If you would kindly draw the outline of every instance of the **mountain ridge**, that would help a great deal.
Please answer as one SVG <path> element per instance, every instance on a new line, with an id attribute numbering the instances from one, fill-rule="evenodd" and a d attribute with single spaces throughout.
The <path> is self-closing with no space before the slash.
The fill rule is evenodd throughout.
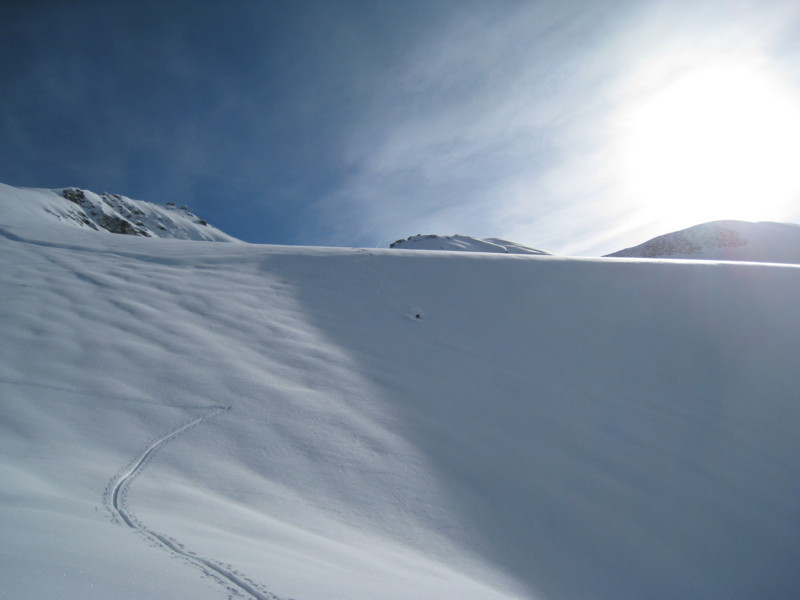
<path id="1" fill-rule="evenodd" d="M 752 222 L 733 220 L 719 220 L 700 224 L 681 230 L 658 236 L 638 245 L 604 255 L 608 257 L 663 258 L 747 261 L 785 263 L 800 263 L 800 225 L 774 222 Z"/>
<path id="2" fill-rule="evenodd" d="M 166 239 L 224 242 L 241 242 L 191 212 L 187 206 L 178 206 L 171 202 L 161 205 L 141 200 L 135 200 L 118 194 L 98 193 L 73 187 L 51 189 L 33 188 L 17 188 L 0 183 L 0 191 L 6 197 L 16 197 L 16 202 L 3 204 L 0 208 L 14 218 L 17 222 L 28 221 L 39 227 L 45 223 L 65 225 L 76 228 L 125 235 Z"/>
<path id="3" fill-rule="evenodd" d="M 660 235 L 635 246 L 604 255 L 603 258 L 684 259 L 782 263 L 800 264 L 800 225 L 775 222 L 752 222 L 732 220 L 721 220 L 703 223 L 684 229 Z M 392 242 L 389 248 L 404 250 L 426 250 L 541 255 L 552 255 L 552 253 L 498 238 L 480 239 L 462 235 L 418 234 Z"/>
<path id="4" fill-rule="evenodd" d="M 57 222 L 78 228 L 126 235 L 168 239 L 243 243 L 191 212 L 187 206 L 178 206 L 171 202 L 161 205 L 106 192 L 98 193 L 74 187 L 47 189 L 14 187 L 0 184 L 0 191 L 8 197 L 17 196 L 17 202 L 0 206 L 0 210 L 15 214 L 16 221 L 30 219 L 38 227 L 43 212 L 52 223 Z M 720 220 L 700 224 L 661 235 L 634 246 L 606 254 L 603 258 L 685 259 L 766 262 L 800 264 L 800 225 L 790 223 Z M 388 248 L 398 250 L 427 250 L 551 256 L 550 252 L 499 238 L 481 239 L 463 235 L 418 234 L 391 242 Z"/>
<path id="5" fill-rule="evenodd" d="M 389 248 L 407 250 L 435 250 L 496 253 L 539 255 L 550 255 L 551 253 L 499 238 L 490 238 L 480 239 L 457 234 L 453 235 L 418 234 L 404 239 L 400 239 L 390 244 Z"/>

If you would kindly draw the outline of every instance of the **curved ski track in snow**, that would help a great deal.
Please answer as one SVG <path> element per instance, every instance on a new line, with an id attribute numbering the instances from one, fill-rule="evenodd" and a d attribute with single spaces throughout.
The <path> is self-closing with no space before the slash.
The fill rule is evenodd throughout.
<path id="1" fill-rule="evenodd" d="M 181 544 L 147 528 L 124 507 L 124 498 L 129 486 L 147 465 L 155 453 L 167 443 L 182 433 L 230 409 L 231 407 L 218 407 L 212 411 L 171 431 L 148 446 L 123 473 L 115 478 L 110 485 L 106 497 L 106 503 L 115 515 L 130 528 L 136 530 L 162 547 L 198 566 L 203 571 L 212 576 L 222 584 L 231 584 L 237 592 L 242 592 L 257 600 L 281 600 L 273 594 L 259 591 L 254 585 L 240 576 L 208 559 L 198 556 L 184 548 Z"/>

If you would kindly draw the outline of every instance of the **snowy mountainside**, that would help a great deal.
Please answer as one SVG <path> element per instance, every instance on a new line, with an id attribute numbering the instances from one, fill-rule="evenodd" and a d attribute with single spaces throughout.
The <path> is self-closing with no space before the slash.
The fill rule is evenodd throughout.
<path id="1" fill-rule="evenodd" d="M 437 250 L 516 254 L 549 255 L 549 252 L 532 248 L 519 244 L 496 238 L 479 239 L 461 235 L 443 236 L 433 234 L 425 235 L 417 235 L 398 240 L 389 245 L 392 249 Z"/>
<path id="2" fill-rule="evenodd" d="M 45 213 L 16 210 L 17 198 L 0 187 L 0 532 L 0 594 L 10 598 L 318 600 L 326 598 L 472 600 L 675 600 L 774 600 L 800 597 L 800 453 L 797 357 L 800 353 L 800 265 L 592 259 L 471 252 L 422 252 L 205 243 L 122 235 L 99 235 L 79 227 L 65 227 Z"/>
<path id="3" fill-rule="evenodd" d="M 606 255 L 610 257 L 672 258 L 690 258 L 708 260 L 726 260 L 787 263 L 800 263 L 800 225 L 787 223 L 765 222 L 751 222 L 728 220 L 705 223 L 656 237 L 642 244 Z"/>
<path id="4" fill-rule="evenodd" d="M 185 206 L 177 207 L 173 202 L 160 206 L 149 202 L 131 199 L 117 194 L 97 193 L 76 188 L 66 188 L 53 190 L 20 188 L 0 184 L 0 193 L 7 200 L 0 205 L 0 217 L 13 213 L 16 220 L 27 219 L 42 226 L 48 222 L 98 231 L 146 237 L 227 242 L 239 241 L 209 224 L 195 215 Z"/>

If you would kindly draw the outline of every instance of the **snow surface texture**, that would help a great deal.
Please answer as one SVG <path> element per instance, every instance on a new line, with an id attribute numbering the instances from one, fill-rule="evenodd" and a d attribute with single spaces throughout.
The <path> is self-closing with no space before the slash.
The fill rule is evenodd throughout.
<path id="1" fill-rule="evenodd" d="M 428 250 L 438 250 L 521 254 L 549 255 L 549 252 L 532 248 L 519 244 L 496 238 L 478 239 L 462 235 L 442 236 L 432 235 L 416 235 L 390 243 L 390 248 L 401 249 Z"/>
<path id="2" fill-rule="evenodd" d="M 786 223 L 764 222 L 750 222 L 729 220 L 709 222 L 686 229 L 657 237 L 637 246 L 607 255 L 611 257 L 682 258 L 787 263 L 800 263 L 800 225 Z"/>
<path id="3" fill-rule="evenodd" d="M 303 248 L 210 243 L 107 234 L 29 213 L 31 191 L 2 189 L 0 196 L 0 328 L 0 532 L 0 598 L 246 598 L 384 600 L 630 599 L 781 600 L 800 597 L 800 420 L 798 356 L 800 352 L 800 266 L 628 259 L 585 259 L 477 253 Z"/>

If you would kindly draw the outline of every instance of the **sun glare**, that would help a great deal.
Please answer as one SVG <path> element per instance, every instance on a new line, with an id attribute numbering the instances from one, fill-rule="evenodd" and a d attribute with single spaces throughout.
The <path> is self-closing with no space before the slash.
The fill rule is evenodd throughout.
<path id="1" fill-rule="evenodd" d="M 800 202 L 800 104 L 798 93 L 772 73 L 759 69 L 737 65 L 719 65 L 685 71 L 652 90 L 635 107 L 626 110 L 624 120 L 625 136 L 622 144 L 621 175 L 629 195 L 654 219 L 697 223 L 714 219 L 780 220 L 790 206 Z"/>

